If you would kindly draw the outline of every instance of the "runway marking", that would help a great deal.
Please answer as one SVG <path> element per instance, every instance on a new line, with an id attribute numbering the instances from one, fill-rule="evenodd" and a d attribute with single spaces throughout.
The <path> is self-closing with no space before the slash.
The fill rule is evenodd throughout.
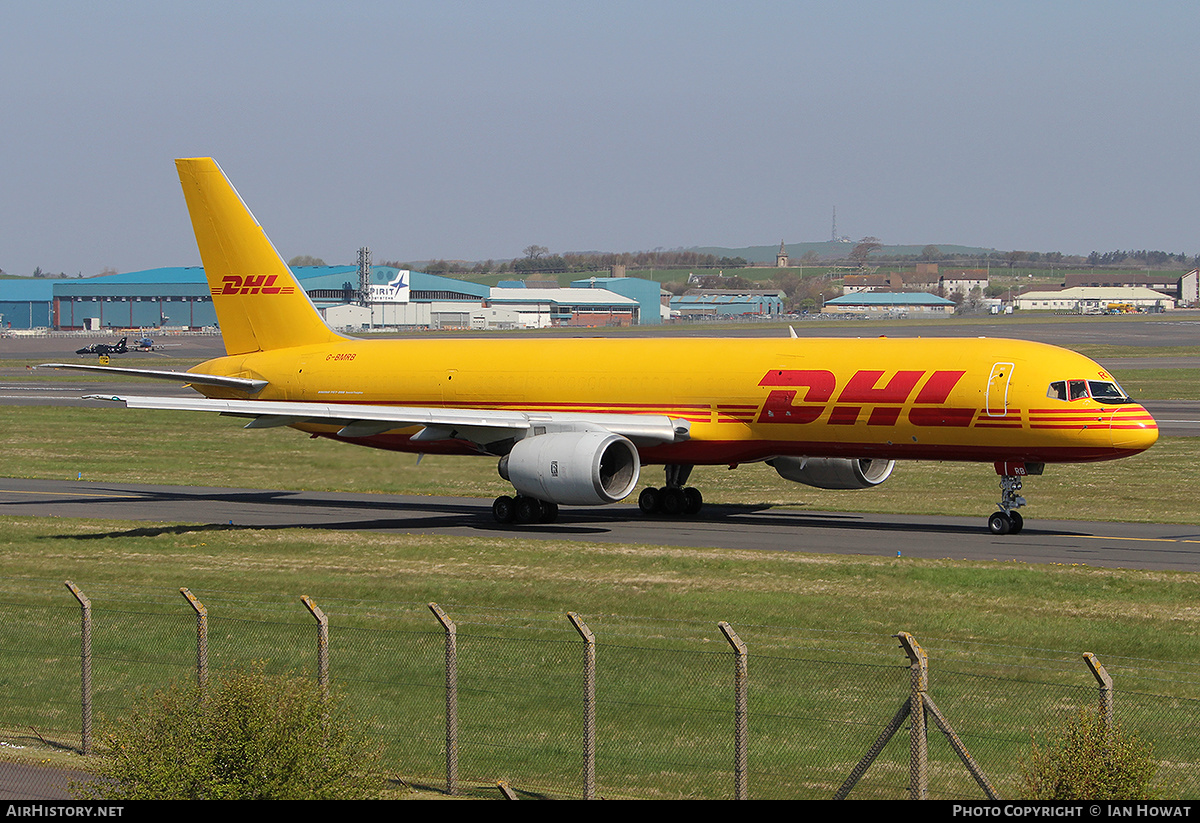
<path id="1" fill-rule="evenodd" d="M 1179 543 L 1200 543 L 1200 540 L 1196 540 L 1169 538 L 1151 538 L 1125 537 L 1098 535 L 1082 535 L 1087 539 L 1114 540 L 1119 540 L 1141 542 L 1156 542 Z"/>

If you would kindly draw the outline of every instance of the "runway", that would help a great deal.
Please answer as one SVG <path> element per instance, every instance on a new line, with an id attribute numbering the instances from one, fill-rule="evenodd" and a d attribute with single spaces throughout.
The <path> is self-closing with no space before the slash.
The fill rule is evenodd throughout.
<path id="1" fill-rule="evenodd" d="M 1029 518 L 1021 535 L 996 537 L 987 533 L 984 514 L 973 518 L 826 512 L 760 507 L 709 505 L 697 519 L 646 518 L 631 504 L 588 509 L 564 507 L 556 524 L 504 527 L 493 521 L 489 499 L 457 498 L 3 479 L 0 483 L 0 515 L 105 519 L 166 524 L 155 528 L 175 533 L 297 528 L 312 528 L 429 535 L 569 540 L 622 544 L 952 559 L 1011 561 L 1179 571 L 1200 571 L 1200 526 L 1063 521 Z M 97 537 L 153 534 L 156 530 L 133 526 L 97 533 Z"/>

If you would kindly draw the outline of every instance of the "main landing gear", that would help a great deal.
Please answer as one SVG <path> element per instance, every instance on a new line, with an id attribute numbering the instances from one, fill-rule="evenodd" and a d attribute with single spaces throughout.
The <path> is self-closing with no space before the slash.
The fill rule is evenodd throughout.
<path id="1" fill-rule="evenodd" d="M 1016 509 L 1026 504 L 1025 498 L 1017 494 L 1022 488 L 1022 482 L 1020 477 L 1015 475 L 1002 474 L 1000 483 L 1002 495 L 999 505 L 1001 510 L 992 514 L 988 520 L 988 528 L 990 533 L 994 535 L 1019 534 L 1023 527 L 1023 517 Z"/>
<path id="2" fill-rule="evenodd" d="M 515 524 L 552 523 L 557 519 L 559 511 L 558 505 L 552 502 L 542 501 L 535 498 L 520 495 L 513 497 L 505 495 L 496 498 L 492 507 L 493 517 L 499 524 Z"/>
<path id="3" fill-rule="evenodd" d="M 645 488 L 638 497 L 638 505 L 642 512 L 649 515 L 659 513 L 671 516 L 693 516 L 699 513 L 703 505 L 703 496 L 697 488 L 684 486 L 694 466 L 685 464 L 669 464 L 665 466 L 666 485 L 663 489 Z"/>

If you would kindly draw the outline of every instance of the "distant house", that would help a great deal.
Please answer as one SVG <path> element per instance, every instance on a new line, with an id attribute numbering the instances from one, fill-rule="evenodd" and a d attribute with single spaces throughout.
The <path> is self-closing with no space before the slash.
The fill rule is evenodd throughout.
<path id="1" fill-rule="evenodd" d="M 950 297 L 957 293 L 967 298 L 977 288 L 982 295 L 986 290 L 989 284 L 988 272 L 984 269 L 959 269 L 945 272 L 939 276 L 939 294 L 944 297 Z"/>
<path id="2" fill-rule="evenodd" d="M 921 292 L 934 293 L 950 299 L 955 293 L 968 298 L 977 287 L 981 295 L 989 285 L 988 272 L 984 269 L 953 269 L 939 273 L 938 263 L 918 263 L 913 272 L 891 272 L 867 274 L 849 274 L 843 278 L 843 295 L 871 291 L 898 292 Z"/>
<path id="3" fill-rule="evenodd" d="M 913 291 L 919 291 L 931 293 L 938 293 L 940 285 L 939 263 L 916 263 L 914 272 L 905 274 L 903 278 L 906 288 Z"/>
<path id="4" fill-rule="evenodd" d="M 898 272 L 889 272 L 885 273 L 861 274 L 847 274 L 843 279 L 843 295 L 875 291 L 902 291 L 905 286 L 904 277 Z"/>

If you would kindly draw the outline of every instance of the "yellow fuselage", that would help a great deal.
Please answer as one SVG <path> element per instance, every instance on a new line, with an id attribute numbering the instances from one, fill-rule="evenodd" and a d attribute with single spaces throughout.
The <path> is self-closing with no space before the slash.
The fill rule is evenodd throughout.
<path id="1" fill-rule="evenodd" d="M 690 437 L 683 442 L 642 449 L 644 463 L 735 464 L 778 455 L 991 461 L 1082 462 L 1113 459 L 1140 452 L 1155 443 L 1159 429 L 1150 414 L 1136 403 L 1103 403 L 1088 397 L 1067 401 L 1047 396 L 1052 381 L 1111 379 L 1096 362 L 1068 350 L 1033 342 L 977 338 L 954 339 L 828 338 L 740 339 L 644 338 L 612 339 L 441 339 L 343 340 L 219 358 L 197 366 L 194 371 L 267 380 L 270 384 L 254 399 L 410 406 L 661 415 L 690 422 Z M 365 445 L 408 451 L 475 452 L 477 448 L 463 441 L 409 443 L 418 426 L 366 438 Z M 337 427 L 305 422 L 295 428 L 334 438 Z M 196 387 L 213 397 L 248 397 L 233 391 Z"/>

